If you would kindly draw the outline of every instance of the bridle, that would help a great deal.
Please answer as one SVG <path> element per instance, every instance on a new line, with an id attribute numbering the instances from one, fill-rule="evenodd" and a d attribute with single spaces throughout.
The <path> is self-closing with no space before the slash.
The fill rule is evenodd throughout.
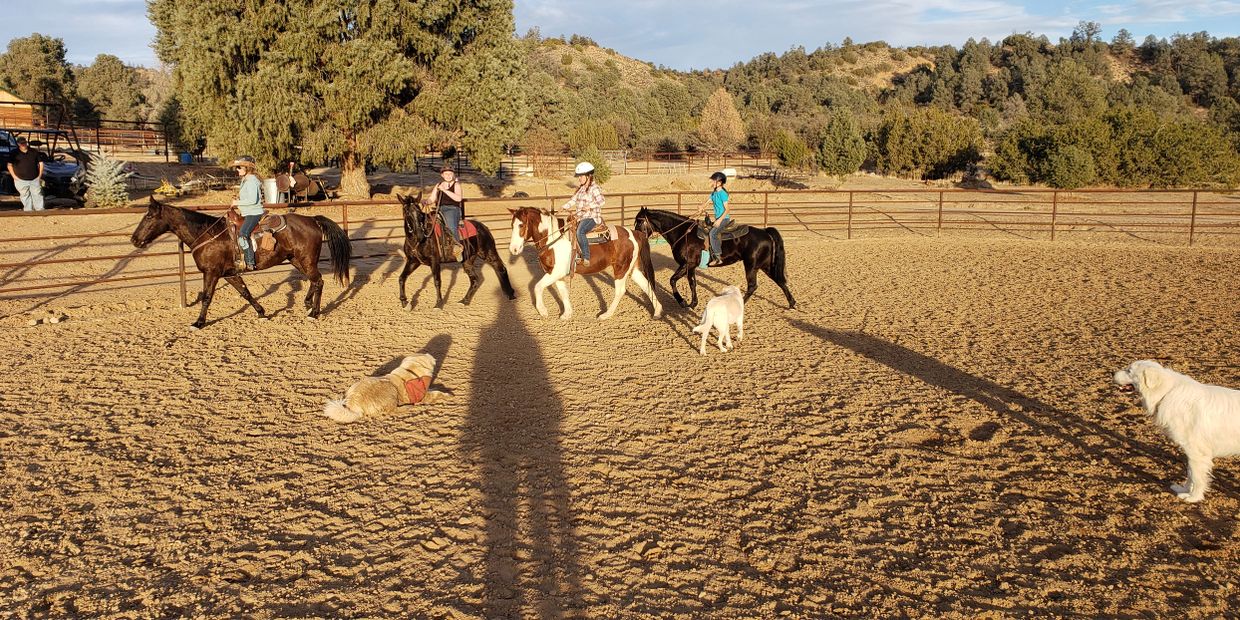
<path id="1" fill-rule="evenodd" d="M 651 222 L 648 214 L 641 217 L 651 231 L 651 237 L 659 237 L 668 238 L 666 233 L 662 232 L 655 228 Z M 684 225 L 696 225 L 695 219 L 687 219 L 686 220 L 674 225 L 666 230 L 669 233 Z M 691 226 L 686 232 L 682 234 L 673 241 L 668 242 L 673 247 L 696 229 Z"/>

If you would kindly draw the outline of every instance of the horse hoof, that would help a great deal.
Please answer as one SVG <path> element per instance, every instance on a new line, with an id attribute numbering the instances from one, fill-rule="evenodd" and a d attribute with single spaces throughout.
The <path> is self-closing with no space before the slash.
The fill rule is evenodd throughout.
<path id="1" fill-rule="evenodd" d="M 203 327 L 197 324 L 191 324 L 189 327 L 190 331 L 198 331 Z"/>
<path id="2" fill-rule="evenodd" d="M 318 317 L 313 315 L 309 315 L 305 318 L 310 321 L 317 321 Z"/>

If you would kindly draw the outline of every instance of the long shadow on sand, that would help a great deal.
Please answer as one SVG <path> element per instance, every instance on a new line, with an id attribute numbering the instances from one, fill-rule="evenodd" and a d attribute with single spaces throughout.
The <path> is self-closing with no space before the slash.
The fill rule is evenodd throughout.
<path id="1" fill-rule="evenodd" d="M 501 299 L 495 321 L 481 333 L 473 365 L 470 400 L 461 443 L 465 458 L 477 464 L 485 524 L 485 569 L 481 616 L 486 617 L 559 617 L 569 608 L 578 606 L 581 592 L 577 545 L 573 537 L 571 503 L 560 437 L 564 410 L 555 393 L 538 341 L 525 327 L 512 304 Z"/>
<path id="2" fill-rule="evenodd" d="M 1139 454 L 1161 463 L 1179 462 L 1180 457 L 1166 449 L 1123 436 L 1098 424 L 1086 420 L 1075 413 L 1061 410 L 1007 387 L 973 375 L 918 352 L 863 332 L 825 328 L 798 319 L 789 319 L 792 326 L 827 342 L 840 346 L 923 382 L 970 399 L 1005 417 L 1072 446 L 1084 455 L 1101 458 L 1114 467 L 1124 471 L 1136 479 L 1166 488 L 1167 481 L 1134 465 L 1129 456 Z M 1086 436 L 1096 441 L 1086 443 Z"/>

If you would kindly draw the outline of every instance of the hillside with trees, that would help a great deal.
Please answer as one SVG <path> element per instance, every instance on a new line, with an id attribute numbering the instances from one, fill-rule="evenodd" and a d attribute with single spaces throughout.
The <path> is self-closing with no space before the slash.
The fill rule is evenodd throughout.
<path id="1" fill-rule="evenodd" d="M 220 13 L 222 42 L 231 36 L 252 53 L 232 60 L 210 53 L 212 42 L 195 42 L 202 11 L 170 2 L 154 2 L 151 15 L 162 30 L 157 47 L 171 70 L 131 68 L 106 53 L 84 68 L 68 65 L 62 41 L 37 34 L 12 40 L 0 60 L 0 85 L 25 98 L 64 102 L 78 119 L 153 120 L 167 123 L 181 143 L 204 135 L 214 150 L 244 149 L 274 160 L 294 144 L 306 144 L 310 153 L 360 165 L 361 158 L 401 166 L 416 149 L 461 149 L 485 170 L 494 170 L 501 152 L 518 148 L 534 156 L 567 152 L 603 164 L 602 151 L 624 149 L 639 156 L 657 152 L 759 150 L 775 156 L 788 170 L 844 176 L 862 170 L 914 179 L 980 179 L 1068 188 L 1095 185 L 1125 187 L 1234 186 L 1240 178 L 1240 37 L 1215 38 L 1203 32 L 1139 42 L 1125 29 L 1104 42 L 1099 24 L 1083 21 L 1070 37 L 1053 42 L 1044 36 L 1017 33 L 997 42 L 968 40 L 960 46 L 894 48 L 883 42 L 829 44 L 809 52 L 799 46 L 781 54 L 767 53 L 725 69 L 681 73 L 621 55 L 585 37 L 543 38 L 537 30 L 505 40 L 511 14 L 498 11 L 484 37 L 464 23 L 473 15 L 444 15 L 443 35 L 476 37 L 444 51 L 422 45 L 415 36 L 395 47 L 385 44 L 384 21 L 343 25 L 333 13 L 289 41 L 322 41 L 314 55 L 285 45 L 279 37 L 265 43 L 222 28 L 231 17 Z M 366 74 L 349 89 L 332 86 L 340 81 L 292 71 L 299 58 Z M 364 47 L 382 53 L 363 64 L 351 54 Z M 441 53 L 447 62 L 401 61 Z M 343 39 L 331 33 L 346 25 L 351 29 Z M 210 75 L 231 75 L 221 84 Z M 471 67 L 491 71 L 486 79 Z"/>

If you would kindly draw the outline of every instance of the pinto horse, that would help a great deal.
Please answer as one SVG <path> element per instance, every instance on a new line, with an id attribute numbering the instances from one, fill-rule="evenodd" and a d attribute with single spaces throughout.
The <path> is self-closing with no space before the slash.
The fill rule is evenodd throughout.
<path id="1" fill-rule="evenodd" d="M 608 242 L 592 245 L 590 265 L 585 268 L 573 263 L 572 230 L 567 229 L 564 222 L 550 214 L 528 206 L 509 210 L 512 215 L 512 231 L 509 249 L 514 256 L 519 255 L 527 243 L 533 244 L 538 251 L 539 261 L 546 273 L 534 286 L 535 306 L 544 318 L 549 313 L 543 302 L 543 292 L 552 285 L 556 287 L 563 309 L 560 319 L 569 319 L 573 314 L 567 278 L 571 273 L 586 274 L 600 273 L 610 268 L 615 281 L 615 294 L 607 309 L 598 317 L 603 320 L 613 316 L 626 291 L 627 279 L 631 276 L 651 302 L 653 319 L 662 318 L 662 307 L 655 294 L 653 269 L 646 234 L 618 226 L 613 227 L 613 238 Z"/>
<path id="2" fill-rule="evenodd" d="M 436 309 L 442 308 L 444 303 L 441 287 L 440 266 L 444 263 L 457 262 L 452 253 L 453 242 L 445 229 L 436 234 L 432 218 L 420 208 L 421 192 L 415 197 L 397 195 L 402 204 L 405 238 L 403 249 L 406 259 L 399 280 L 399 297 L 402 308 L 407 304 L 411 311 L 414 305 L 406 300 L 406 279 L 420 265 L 427 264 L 432 273 L 437 295 Z M 498 275 L 501 287 L 508 299 L 515 299 L 515 292 L 510 282 L 506 267 L 500 257 L 493 234 L 485 225 L 476 220 L 466 220 L 477 233 L 462 239 L 464 250 L 461 262 L 471 284 L 460 304 L 469 305 L 481 282 L 480 272 L 483 261 L 491 265 Z"/>
<path id="3" fill-rule="evenodd" d="M 203 275 L 203 288 L 199 296 L 201 303 L 200 315 L 190 328 L 199 329 L 205 326 L 208 311 L 219 277 L 228 281 L 255 310 L 261 318 L 266 318 L 265 312 L 248 290 L 234 262 L 236 248 L 228 232 L 229 221 L 223 216 L 217 217 L 160 203 L 152 196 L 146 213 L 131 236 L 131 243 L 138 248 L 147 247 L 154 239 L 167 232 L 171 232 L 188 247 L 198 269 Z M 351 249 L 348 237 L 336 223 L 321 214 L 312 217 L 296 214 L 285 214 L 286 226 L 274 233 L 277 244 L 273 250 L 256 249 L 256 266 L 259 271 L 288 261 L 311 281 L 304 303 L 312 320 L 320 315 L 322 276 L 317 265 L 323 240 L 327 240 L 334 274 L 341 285 L 348 284 Z"/>
<path id="4" fill-rule="evenodd" d="M 673 297 L 683 307 L 696 307 L 696 269 L 707 242 L 697 236 L 697 221 L 669 211 L 643 208 L 635 216 L 634 229 L 650 236 L 661 235 L 669 242 L 678 267 L 670 281 Z M 795 300 L 786 283 L 785 264 L 785 251 L 782 237 L 775 227 L 760 228 L 751 226 L 746 234 L 736 239 L 724 239 L 721 244 L 721 259 L 724 266 L 741 260 L 745 268 L 747 285 L 744 298 L 747 302 L 757 288 L 757 271 L 762 270 L 783 290 L 790 308 L 795 308 Z M 690 291 L 690 299 L 687 304 L 675 287 L 680 277 L 687 277 Z"/>

